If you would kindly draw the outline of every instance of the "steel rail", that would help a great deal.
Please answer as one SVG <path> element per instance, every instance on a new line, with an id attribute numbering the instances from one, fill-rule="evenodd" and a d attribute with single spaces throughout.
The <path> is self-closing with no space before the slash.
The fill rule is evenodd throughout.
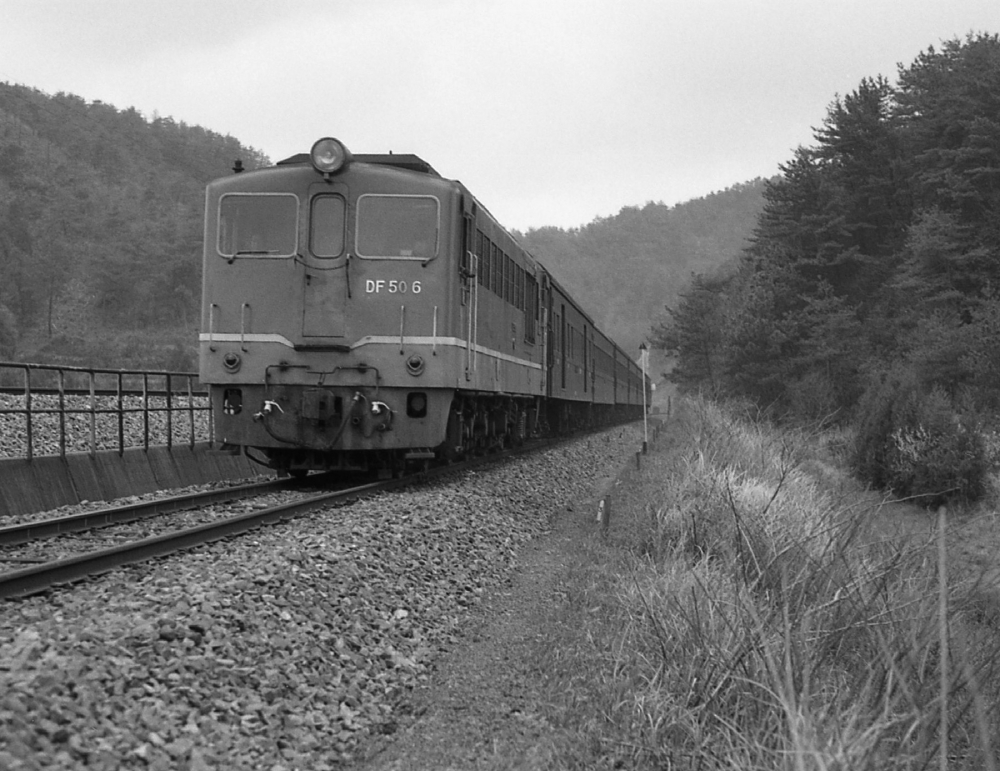
<path id="1" fill-rule="evenodd" d="M 60 534 L 79 532 L 106 526 L 116 525 L 202 506 L 232 501 L 255 494 L 292 487 L 296 483 L 286 479 L 281 479 L 185 494 L 171 497 L 100 509 L 67 516 L 17 523 L 0 528 L 0 546 L 20 545 Z"/>
<path id="2" fill-rule="evenodd" d="M 0 575 L 0 599 L 17 598 L 41 592 L 54 586 L 75 581 L 120 567 L 169 555 L 179 551 L 248 532 L 263 525 L 274 524 L 314 510 L 339 500 L 360 498 L 373 493 L 413 483 L 415 478 L 409 477 L 371 483 L 338 491 L 323 493 L 304 500 L 283 504 L 105 549 L 49 562 Z"/>

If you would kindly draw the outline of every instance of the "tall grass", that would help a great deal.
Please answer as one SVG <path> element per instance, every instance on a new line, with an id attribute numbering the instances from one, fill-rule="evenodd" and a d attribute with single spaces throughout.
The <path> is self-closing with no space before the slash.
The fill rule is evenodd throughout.
<path id="1" fill-rule="evenodd" d="M 806 436 L 778 432 L 709 403 L 691 402 L 685 406 L 683 456 L 649 456 L 651 467 L 632 483 L 643 492 L 618 510 L 617 540 L 602 557 L 618 565 L 582 602 L 603 609 L 587 625 L 592 652 L 587 698 L 598 700 L 600 719 L 588 725 L 589 754 L 577 750 L 570 767 L 614 758 L 612 765 L 673 769 L 996 769 L 1000 730 L 1000 625 L 995 596 L 956 573 L 949 581 L 943 527 L 937 539 L 886 539 L 867 526 L 876 512 L 852 498 L 833 493 L 804 471 L 809 443 Z"/>

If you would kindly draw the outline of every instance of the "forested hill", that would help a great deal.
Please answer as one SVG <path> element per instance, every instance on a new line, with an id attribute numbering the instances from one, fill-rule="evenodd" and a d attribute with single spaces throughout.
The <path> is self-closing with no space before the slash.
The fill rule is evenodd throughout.
<path id="1" fill-rule="evenodd" d="M 205 183 L 230 171 L 234 158 L 241 158 L 248 169 L 269 163 L 261 153 L 241 145 L 236 139 L 155 115 L 149 119 L 134 109 L 121 109 L 62 93 L 52 96 L 22 85 L 0 84 L 0 358 L 111 366 L 193 366 L 200 286 L 200 256 Z"/>
<path id="2" fill-rule="evenodd" d="M 759 179 L 671 207 L 661 203 L 624 207 L 617 215 L 598 219 L 583 227 L 567 230 L 551 227 L 530 230 L 519 239 L 589 311 L 596 324 L 631 354 L 638 355 L 639 343 L 650 337 L 651 328 L 664 311 L 664 305 L 674 306 L 679 293 L 690 286 L 692 273 L 706 273 L 737 257 L 746 246 L 762 208 L 764 181 Z"/>

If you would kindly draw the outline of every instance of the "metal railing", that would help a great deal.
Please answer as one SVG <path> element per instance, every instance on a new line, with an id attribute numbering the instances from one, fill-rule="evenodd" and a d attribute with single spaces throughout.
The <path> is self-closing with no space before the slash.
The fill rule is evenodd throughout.
<path id="1" fill-rule="evenodd" d="M 197 373 L 107 369 L 6 362 L 0 362 L 0 457 L 21 457 L 30 459 L 38 455 L 64 455 L 68 452 L 96 452 L 100 450 L 117 450 L 120 455 L 128 447 L 185 444 L 193 447 L 198 441 L 213 441 L 208 388 L 198 382 Z"/>

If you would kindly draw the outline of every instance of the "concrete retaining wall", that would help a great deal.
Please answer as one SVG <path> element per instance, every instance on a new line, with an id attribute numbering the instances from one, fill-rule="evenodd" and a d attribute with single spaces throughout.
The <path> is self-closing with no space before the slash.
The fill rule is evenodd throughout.
<path id="1" fill-rule="evenodd" d="M 127 449 L 121 456 L 117 451 L 100 452 L 95 454 L 81 453 L 25 459 L 0 459 L 0 526 L 6 517 L 51 509 L 88 500 L 106 500 L 215 481 L 239 479 L 255 476 L 266 470 L 244 457 L 212 452 L 207 442 L 191 448 L 187 446 L 168 448 L 164 446 L 151 447 L 148 451 L 138 448 Z"/>

